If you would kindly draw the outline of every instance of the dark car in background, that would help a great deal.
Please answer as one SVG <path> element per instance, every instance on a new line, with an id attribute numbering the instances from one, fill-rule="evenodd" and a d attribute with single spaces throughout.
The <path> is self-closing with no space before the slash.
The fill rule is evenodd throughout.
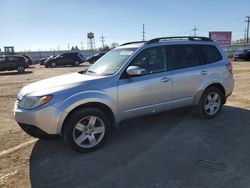
<path id="1" fill-rule="evenodd" d="M 47 59 L 44 63 L 45 67 L 51 67 L 53 68 L 59 66 L 64 66 L 69 65 L 74 66 L 78 66 L 85 61 L 84 60 L 83 56 L 80 53 L 76 52 L 69 52 L 67 53 L 63 53 L 56 56 L 52 58 Z"/>
<path id="2" fill-rule="evenodd" d="M 57 56 L 53 54 L 53 55 L 50 56 L 46 58 L 41 58 L 39 61 L 40 65 L 44 65 L 44 64 L 47 59 L 51 59 Z"/>
<path id="3" fill-rule="evenodd" d="M 44 65 L 44 62 L 48 59 L 46 58 L 41 58 L 39 61 L 40 66 L 41 65 Z"/>
<path id="4" fill-rule="evenodd" d="M 20 73 L 26 72 L 25 71 L 25 69 L 29 67 L 28 61 L 25 57 L 21 56 L 13 55 L 7 55 L 3 56 L 0 56 L 0 71 L 7 71 L 16 70 Z"/>
<path id="5" fill-rule="evenodd" d="M 28 60 L 28 64 L 31 65 L 33 64 L 33 61 L 31 57 L 27 55 L 23 55 L 23 57 L 24 57 Z"/>
<path id="6" fill-rule="evenodd" d="M 250 59 L 250 49 L 247 49 L 242 52 L 243 53 L 238 53 L 234 54 L 234 61 L 241 60 L 249 61 Z"/>
<path id="7" fill-rule="evenodd" d="M 93 64 L 95 62 L 107 52 L 100 52 L 102 53 L 98 53 L 94 55 L 87 58 L 86 61 L 90 63 L 91 64 Z"/>

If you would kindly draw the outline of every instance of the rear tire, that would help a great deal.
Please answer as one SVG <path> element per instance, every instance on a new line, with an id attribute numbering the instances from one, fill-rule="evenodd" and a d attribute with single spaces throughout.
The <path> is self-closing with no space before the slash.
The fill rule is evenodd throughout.
<path id="1" fill-rule="evenodd" d="M 24 73 L 25 71 L 25 67 L 24 67 L 21 65 L 17 67 L 17 72 L 20 73 Z"/>
<path id="2" fill-rule="evenodd" d="M 200 100 L 198 107 L 199 115 L 208 119 L 216 117 L 219 113 L 222 107 L 223 103 L 223 98 L 222 93 L 218 88 L 214 87 L 208 87 L 203 93 Z"/>
<path id="3" fill-rule="evenodd" d="M 73 113 L 66 121 L 64 126 L 63 135 L 65 143 L 73 150 L 77 152 L 84 153 L 94 151 L 98 149 L 103 145 L 110 130 L 110 121 L 107 117 L 106 114 L 99 110 L 94 108 L 84 108 L 86 109 L 81 109 Z"/>

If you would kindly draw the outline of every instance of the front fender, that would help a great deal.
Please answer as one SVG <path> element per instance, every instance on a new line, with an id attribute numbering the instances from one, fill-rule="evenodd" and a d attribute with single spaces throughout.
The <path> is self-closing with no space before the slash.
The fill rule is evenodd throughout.
<path id="1" fill-rule="evenodd" d="M 57 132 L 60 133 L 64 121 L 67 116 L 72 110 L 81 105 L 94 102 L 103 104 L 109 107 L 112 111 L 115 117 L 116 117 L 117 108 L 116 101 L 110 96 L 103 92 L 99 91 L 86 91 L 84 92 L 78 93 L 74 95 L 71 96 L 59 104 L 57 108 L 59 110 L 58 113 L 62 115 L 60 115 L 57 127 Z"/>

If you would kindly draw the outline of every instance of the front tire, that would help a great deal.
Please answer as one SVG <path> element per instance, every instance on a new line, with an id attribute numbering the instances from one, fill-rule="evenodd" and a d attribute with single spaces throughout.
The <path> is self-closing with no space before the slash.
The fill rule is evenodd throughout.
<path id="1" fill-rule="evenodd" d="M 52 62 L 51 65 L 52 68 L 54 68 L 58 65 L 54 62 Z"/>
<path id="2" fill-rule="evenodd" d="M 63 135 L 65 143 L 73 150 L 77 152 L 84 153 L 94 151 L 98 149 L 103 145 L 110 130 L 110 122 L 106 115 L 106 114 L 99 110 L 94 108 L 84 108 L 86 109 L 81 109 L 73 113 L 65 123 L 64 128 Z"/>
<path id="3" fill-rule="evenodd" d="M 208 118 L 208 119 L 216 117 L 219 113 L 222 107 L 223 102 L 222 97 L 223 97 L 221 92 L 218 88 L 214 87 L 208 87 L 203 93 L 200 100 L 198 108 L 199 108 L 199 114 L 203 117 Z"/>

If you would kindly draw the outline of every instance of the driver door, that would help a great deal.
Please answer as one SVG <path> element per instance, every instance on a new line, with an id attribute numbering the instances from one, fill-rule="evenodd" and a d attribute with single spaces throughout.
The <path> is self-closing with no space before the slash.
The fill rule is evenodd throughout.
<path id="1" fill-rule="evenodd" d="M 166 51 L 165 47 L 153 47 L 143 51 L 131 62 L 129 66 L 138 66 L 143 69 L 142 75 L 138 76 L 129 76 L 125 70 L 119 81 L 118 88 L 118 100 L 120 112 L 123 118 L 129 118 L 133 117 L 171 109 L 172 91 L 172 73 L 169 71 L 167 71 L 167 62 Z"/>

